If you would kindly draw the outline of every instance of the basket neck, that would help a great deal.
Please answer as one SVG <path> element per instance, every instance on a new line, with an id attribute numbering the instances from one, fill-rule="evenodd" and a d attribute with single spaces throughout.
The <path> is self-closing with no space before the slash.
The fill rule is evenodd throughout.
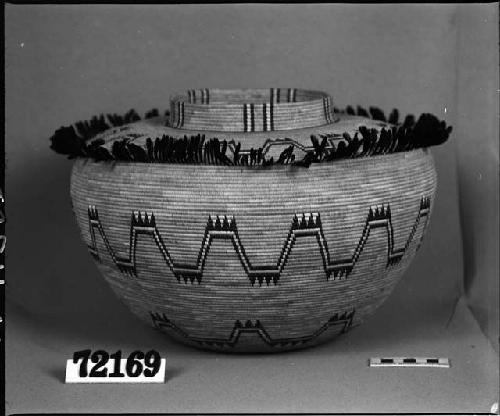
<path id="1" fill-rule="evenodd" d="M 173 128 L 203 131 L 261 132 L 270 131 L 289 130 L 320 126 L 331 123 L 334 119 L 332 98 L 324 92 L 289 88 L 272 88 L 270 89 L 206 89 L 190 90 L 184 95 L 177 95 L 170 100 L 170 124 Z"/>

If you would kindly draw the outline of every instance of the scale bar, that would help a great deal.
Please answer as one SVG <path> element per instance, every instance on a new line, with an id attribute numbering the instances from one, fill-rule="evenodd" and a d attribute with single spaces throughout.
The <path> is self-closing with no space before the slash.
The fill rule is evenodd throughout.
<path id="1" fill-rule="evenodd" d="M 450 368 L 450 361 L 448 358 L 420 357 L 389 357 L 385 358 L 378 357 L 374 358 L 370 358 L 369 365 L 371 367 L 429 367 Z"/>

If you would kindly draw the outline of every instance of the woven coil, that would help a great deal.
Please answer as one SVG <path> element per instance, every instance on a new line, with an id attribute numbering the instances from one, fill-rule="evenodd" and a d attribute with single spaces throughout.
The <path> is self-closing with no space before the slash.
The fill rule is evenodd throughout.
<path id="1" fill-rule="evenodd" d="M 249 164 L 224 165 L 210 153 L 204 155 L 212 164 L 176 163 L 99 162 L 81 157 L 75 161 L 70 182 L 73 207 L 85 244 L 105 278 L 118 296 L 144 321 L 183 343 L 197 347 L 228 352 L 275 352 L 312 346 L 329 340 L 361 323 L 378 308 L 391 292 L 417 252 L 429 222 L 436 190 L 436 173 L 431 152 L 425 148 L 313 164 L 307 169 L 291 164 L 274 164 L 258 170 Z M 258 156 L 280 158 L 291 147 L 298 154 L 318 153 L 319 142 L 311 144 L 309 135 L 329 134 L 321 145 L 337 147 L 346 134 L 354 135 L 364 128 L 380 132 L 389 123 L 346 114 L 324 112 L 324 98 L 333 106 L 327 94 L 294 89 L 246 90 L 211 90 L 189 90 L 172 98 L 169 124 L 160 114 L 98 134 L 105 146 L 118 140 L 148 149 L 150 138 L 168 134 L 200 134 L 214 130 L 231 152 L 256 157 L 253 149 L 261 149 Z M 264 130 L 263 112 L 253 114 L 261 129 L 246 130 L 244 114 L 250 104 L 256 109 L 273 100 L 276 122 L 274 130 Z M 231 111 L 239 111 L 238 119 Z"/>
<path id="2" fill-rule="evenodd" d="M 324 93 L 319 91 L 302 90 L 293 88 L 270 88 L 272 89 L 232 90 L 210 89 L 190 90 L 184 95 L 177 95 L 170 101 L 170 125 L 180 129 L 212 131 L 235 131 L 252 132 L 289 130 L 317 126 L 331 123 L 334 119 L 333 108 L 331 97 Z"/>
<path id="3" fill-rule="evenodd" d="M 419 150 L 403 154 L 381 156 L 367 162 L 359 160 L 313 166 L 309 170 L 278 167 L 268 171 L 210 166 L 192 167 L 177 165 L 116 163 L 113 168 L 101 163 L 76 161 L 73 173 L 71 190 L 74 208 L 83 238 L 111 286 L 136 314 L 176 338 L 191 345 L 228 351 L 277 351 L 320 343 L 360 323 L 377 308 L 390 293 L 415 254 L 427 225 L 434 194 L 436 179 L 431 156 L 427 151 Z M 235 341 L 231 338 L 236 322 L 260 322 L 266 333 L 251 327 Z M 351 317 L 314 336 L 332 317 L 344 315 Z"/>

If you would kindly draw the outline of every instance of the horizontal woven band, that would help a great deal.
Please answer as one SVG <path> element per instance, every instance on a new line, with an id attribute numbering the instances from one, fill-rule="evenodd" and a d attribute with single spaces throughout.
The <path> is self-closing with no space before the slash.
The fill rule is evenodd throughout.
<path id="1" fill-rule="evenodd" d="M 270 89 L 209 89 L 189 90 L 186 95 L 177 95 L 170 100 L 170 124 L 173 128 L 206 131 L 220 131 L 253 132 L 287 130 L 305 128 L 325 125 L 334 122 L 333 105 L 331 97 L 323 92 L 290 88 L 272 88 Z"/>

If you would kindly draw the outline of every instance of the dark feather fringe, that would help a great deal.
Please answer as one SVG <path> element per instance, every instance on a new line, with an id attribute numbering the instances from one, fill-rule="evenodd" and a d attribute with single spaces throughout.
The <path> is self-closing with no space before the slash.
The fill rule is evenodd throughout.
<path id="1" fill-rule="evenodd" d="M 387 122 L 391 124 L 398 125 L 399 119 L 399 113 L 397 109 L 393 109 L 389 117 L 385 117 L 384 111 L 377 107 L 369 107 L 369 111 L 362 107 L 358 105 L 356 109 L 349 105 L 343 111 L 334 106 L 334 112 L 342 114 L 355 115 L 364 117 L 371 118 L 378 121 Z M 403 126 L 410 128 L 415 125 L 415 119 L 413 115 L 407 115 L 403 123 Z"/>
<path id="2" fill-rule="evenodd" d="M 159 116 L 159 112 L 158 109 L 155 108 L 145 113 L 145 117 L 143 118 L 147 119 L 157 117 Z"/>
<path id="3" fill-rule="evenodd" d="M 334 144 L 329 140 L 333 135 L 311 135 L 312 151 L 306 153 L 302 159 L 297 160 L 294 153 L 295 147 L 291 145 L 283 150 L 277 159 L 265 157 L 263 148 L 251 149 L 249 154 L 241 155 L 241 143 L 230 142 L 234 146 L 233 155 L 228 155 L 229 142 L 215 138 L 207 140 L 204 135 L 177 138 L 166 135 L 154 140 L 147 138 L 145 147 L 139 146 L 126 139 L 118 140 L 113 143 L 110 151 L 104 147 L 104 140 L 100 139 L 89 142 L 93 136 L 109 128 L 104 116 L 94 117 L 88 122 L 79 122 L 74 126 L 62 127 L 51 137 L 52 149 L 71 158 L 80 157 L 90 157 L 97 161 L 106 161 L 113 160 L 150 163 L 180 163 L 241 166 L 270 166 L 276 164 L 290 164 L 296 166 L 308 167 L 312 163 L 327 162 L 340 159 L 364 157 L 412 150 L 442 144 L 447 140 L 453 128 L 431 114 L 423 113 L 416 122 L 413 115 L 406 116 L 402 124 L 396 124 L 400 115 L 395 108 L 387 119 L 382 110 L 371 106 L 369 112 L 358 105 L 356 110 L 349 105 L 343 112 L 354 115 L 371 116 L 374 120 L 387 121 L 395 125 L 388 128 L 384 127 L 380 131 L 363 126 L 351 137 L 348 133 L 344 133 L 341 139 Z M 114 126 L 118 126 L 141 118 L 132 109 L 124 116 L 108 115 L 107 119 Z M 157 110 L 150 110 L 145 117 L 155 117 L 159 114 Z"/>
<path id="4" fill-rule="evenodd" d="M 90 120 L 76 122 L 74 126 L 62 127 L 57 130 L 51 138 L 51 149 L 60 154 L 68 155 L 68 158 L 95 156 L 93 154 L 97 151 L 100 156 L 96 160 L 109 160 L 114 158 L 108 159 L 109 151 L 106 155 L 102 150 L 96 150 L 99 144 L 89 145 L 86 143 L 97 135 L 113 127 L 120 127 L 126 124 L 142 120 L 135 110 L 131 109 L 122 116 L 117 114 L 111 114 L 95 116 Z M 145 118 L 157 117 L 160 114 L 156 108 L 147 112 Z"/>

